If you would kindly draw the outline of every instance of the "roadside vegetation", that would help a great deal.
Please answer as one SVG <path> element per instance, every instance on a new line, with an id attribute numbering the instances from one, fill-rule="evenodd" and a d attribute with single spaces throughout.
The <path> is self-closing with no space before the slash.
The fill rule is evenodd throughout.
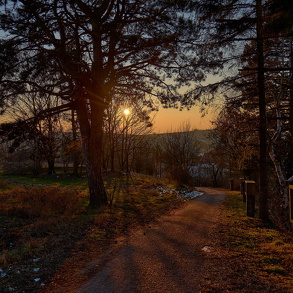
<path id="1" fill-rule="evenodd" d="M 232 273 L 231 277 L 234 282 L 230 280 L 228 284 L 233 284 L 238 286 L 237 292 L 259 292 L 258 287 L 265 291 L 260 292 L 292 292 L 293 284 L 293 235 L 284 230 L 284 232 L 272 226 L 263 225 L 263 222 L 257 218 L 250 218 L 246 216 L 246 207 L 242 200 L 242 195 L 237 191 L 225 191 L 228 195 L 226 199 L 219 231 L 219 235 L 222 258 L 223 258 L 223 251 L 225 251 Z M 245 284 L 248 278 L 251 284 Z M 253 291 L 244 291 L 253 287 Z M 251 278 L 246 277 L 250 274 Z M 257 279 L 257 283 L 253 282 Z"/>
<path id="2" fill-rule="evenodd" d="M 33 177 L 2 175 L 0 181 L 0 236 L 0 284 L 1 292 L 40 292 L 41 288 L 53 280 L 52 288 L 72 277 L 72 270 L 77 271 L 82 269 L 87 263 L 103 254 L 108 248 L 137 226 L 146 225 L 160 215 L 180 206 L 184 200 L 178 197 L 179 185 L 167 179 L 137 174 L 130 176 L 121 174 L 106 174 L 105 179 L 109 200 L 109 206 L 97 209 L 89 207 L 87 183 L 85 178 L 61 175 Z M 273 292 L 290 292 L 293 285 L 293 236 L 274 227 L 264 226 L 259 219 L 247 217 L 241 194 L 237 191 L 225 191 L 228 195 L 224 204 L 218 234 L 215 252 L 220 260 L 227 262 L 227 270 L 219 275 L 226 280 L 225 288 L 242 291 L 255 286 Z M 214 277 L 211 269 L 205 285 L 215 291 L 222 282 L 207 282 Z M 212 267 L 216 270 L 223 270 L 225 265 Z M 260 283 L 252 285 L 255 278 Z M 246 284 L 247 280 L 252 280 L 251 284 Z M 251 278 L 246 276 L 251 274 Z"/>
<path id="3" fill-rule="evenodd" d="M 155 217 L 179 205 L 183 201 L 177 197 L 176 184 L 168 180 L 140 175 L 127 176 L 122 174 L 115 176 L 108 174 L 105 178 L 108 193 L 111 201 L 107 207 L 97 209 L 89 207 L 87 183 L 85 179 L 59 175 L 51 176 L 30 177 L 20 176 L 8 176 L 2 175 L 0 181 L 0 292 L 37 292 L 48 282 L 50 278 L 65 260 L 81 252 L 88 254 L 81 260 L 86 261 L 91 254 L 97 254 L 117 237 L 126 234 L 131 226 L 145 224 Z"/>

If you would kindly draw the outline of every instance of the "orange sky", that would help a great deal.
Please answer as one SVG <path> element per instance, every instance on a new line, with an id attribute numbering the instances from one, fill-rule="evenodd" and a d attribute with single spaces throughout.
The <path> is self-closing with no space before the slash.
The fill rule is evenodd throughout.
<path id="1" fill-rule="evenodd" d="M 155 117 L 153 121 L 153 133 L 162 133 L 166 132 L 175 131 L 179 128 L 182 123 L 189 122 L 192 129 L 204 130 L 208 129 L 213 128 L 211 121 L 216 120 L 217 115 L 218 111 L 212 106 L 208 109 L 208 113 L 203 116 L 198 105 L 191 108 L 193 109 L 180 111 L 177 109 L 172 109 L 174 108 L 166 109 L 160 107 L 158 112 L 156 112 Z M 206 80 L 207 81 L 202 82 L 202 85 L 206 85 L 208 84 L 217 82 L 223 78 L 217 75 L 212 75 L 208 74 Z M 217 97 L 217 100 L 221 101 L 221 97 Z M 182 91 L 187 90 L 183 86 Z"/>
<path id="2" fill-rule="evenodd" d="M 215 119 L 215 114 L 211 113 L 212 111 L 211 109 L 207 115 L 206 114 L 203 118 L 201 113 L 199 107 L 194 107 L 190 110 L 184 110 L 180 111 L 177 109 L 168 109 L 160 108 L 158 112 L 156 112 L 155 117 L 153 121 L 153 132 L 158 133 L 162 133 L 172 131 L 176 131 L 180 125 L 185 122 L 190 122 L 191 128 L 200 130 L 205 129 L 209 129 L 213 127 L 210 121 Z"/>
<path id="3" fill-rule="evenodd" d="M 215 112 L 211 108 L 208 113 L 203 118 L 199 106 L 195 106 L 191 108 L 193 109 L 187 110 L 185 109 L 181 111 L 173 108 L 167 109 L 160 107 L 158 112 L 153 112 L 149 115 L 152 117 L 155 116 L 153 120 L 153 131 L 151 132 L 158 133 L 164 133 L 173 131 L 177 131 L 179 127 L 183 124 L 187 122 L 189 123 L 192 129 L 196 129 L 201 130 L 209 129 L 213 127 L 210 121 L 215 120 L 216 116 Z M 3 115 L 2 117 L 0 114 L 0 123 L 4 123 L 9 121 L 10 116 Z"/>

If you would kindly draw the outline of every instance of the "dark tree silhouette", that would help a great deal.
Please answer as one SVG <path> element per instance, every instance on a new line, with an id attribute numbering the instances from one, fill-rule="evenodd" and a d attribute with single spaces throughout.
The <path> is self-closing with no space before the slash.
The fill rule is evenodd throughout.
<path id="1" fill-rule="evenodd" d="M 246 1 L 241 0 L 231 1 L 221 1 L 213 0 L 211 1 L 197 1 L 197 9 L 202 16 L 207 28 L 207 34 L 210 39 L 209 46 L 217 46 L 222 53 L 223 59 L 219 54 L 219 60 L 215 62 L 215 66 L 233 69 L 233 65 L 239 68 L 239 62 L 246 44 L 252 45 L 254 49 L 249 52 L 255 60 L 252 67 L 244 65 L 247 75 L 252 74 L 256 74 L 256 81 L 253 91 L 257 99 L 254 103 L 257 103 L 258 113 L 259 155 L 259 210 L 260 218 L 266 221 L 269 219 L 268 208 L 268 158 L 267 103 L 265 83 L 266 73 L 270 71 L 279 71 L 290 70 L 290 67 L 282 68 L 266 68 L 266 58 L 268 53 L 264 48 L 266 44 L 274 39 L 275 35 L 269 28 L 274 20 L 283 20 L 283 16 L 279 14 L 274 14 L 272 7 L 281 1 L 258 0 Z M 234 74 L 232 73 L 229 78 L 217 84 L 219 86 L 233 85 L 235 80 L 239 77 L 238 73 Z M 245 95 L 238 99 L 237 94 L 234 96 L 235 106 L 245 100 Z M 286 1 L 286 5 L 282 5 L 277 9 L 284 12 L 285 6 L 291 5 Z M 288 27 L 289 22 L 286 22 L 286 30 Z M 288 15 L 287 11 L 284 15 Z"/>
<path id="2" fill-rule="evenodd" d="M 110 102 L 118 97 L 135 103 L 138 99 L 146 106 L 153 107 L 153 98 L 168 106 L 188 106 L 192 104 L 196 95 L 190 92 L 178 94 L 178 89 L 204 77 L 199 65 L 202 57 L 194 53 L 199 30 L 194 17 L 190 1 L 138 0 L 48 0 L 44 1 L 26 0 L 1 1 L 0 25 L 3 30 L 1 44 L 4 49 L 1 54 L 1 63 L 5 65 L 1 75 L 1 106 L 8 99 L 16 98 L 24 92 L 29 92 L 31 84 L 39 91 L 44 91 L 60 97 L 63 101 L 62 105 L 39 113 L 36 118 L 71 109 L 76 111 L 82 139 L 90 193 L 90 203 L 96 205 L 105 205 L 107 201 L 101 170 L 102 160 L 102 145 L 104 113 Z M 42 86 L 36 81 L 44 75 L 54 77 L 54 81 Z"/>

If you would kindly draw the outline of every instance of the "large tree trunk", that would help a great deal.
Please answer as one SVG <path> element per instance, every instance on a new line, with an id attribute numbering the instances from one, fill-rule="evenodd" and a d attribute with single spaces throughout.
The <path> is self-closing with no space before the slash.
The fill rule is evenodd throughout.
<path id="1" fill-rule="evenodd" d="M 281 225 L 285 227 L 290 229 L 291 226 L 289 220 L 289 205 L 288 186 L 288 182 L 286 179 L 285 173 L 281 162 L 278 158 L 275 153 L 275 145 L 277 141 L 280 137 L 282 133 L 282 129 L 283 123 L 280 113 L 278 113 L 278 117 L 281 118 L 277 120 L 277 127 L 275 132 L 273 136 L 272 137 L 270 144 L 269 155 L 274 165 L 279 184 L 279 188 L 280 196 L 278 204 L 279 208 L 278 212 L 279 216 L 279 220 L 281 221 Z"/>
<path id="2" fill-rule="evenodd" d="M 285 177 L 284 174 L 281 162 L 279 161 L 275 155 L 274 148 L 274 142 L 273 142 L 270 149 L 269 154 L 272 161 L 275 167 L 276 173 L 278 179 L 279 185 L 280 199 L 278 205 L 280 210 L 278 211 L 282 226 L 287 228 L 288 229 L 292 228 L 291 227 L 289 219 L 289 197 L 288 182 Z"/>
<path id="3" fill-rule="evenodd" d="M 291 49 L 290 64 L 291 66 L 289 84 L 289 94 L 290 92 L 289 101 L 289 119 L 288 123 L 289 129 L 289 143 L 288 168 L 288 174 L 290 177 L 293 172 L 293 41 L 291 41 Z"/>
<path id="4" fill-rule="evenodd" d="M 102 173 L 102 151 L 103 121 L 104 109 L 100 107 L 91 106 L 91 114 L 88 113 L 85 103 L 82 100 L 78 105 L 76 110 L 79 123 L 82 139 L 83 153 L 86 167 L 87 171 L 88 182 L 90 197 L 90 205 L 102 206 L 107 204 L 107 196 L 104 185 Z"/>
<path id="5" fill-rule="evenodd" d="M 256 0 L 257 36 L 257 43 L 258 65 L 258 81 L 259 103 L 259 141 L 260 145 L 259 150 L 259 217 L 264 221 L 269 221 L 268 204 L 268 181 L 267 170 L 268 166 L 267 161 L 267 129 L 266 106 L 265 88 L 264 67 L 263 37 L 263 34 L 262 3 L 262 0 Z"/>

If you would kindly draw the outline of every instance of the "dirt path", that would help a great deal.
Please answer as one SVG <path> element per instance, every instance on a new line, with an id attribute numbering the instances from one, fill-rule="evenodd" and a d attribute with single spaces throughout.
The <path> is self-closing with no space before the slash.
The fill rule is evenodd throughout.
<path id="1" fill-rule="evenodd" d="M 78 293 L 101 293 L 146 292 L 150 293 L 161 292 L 199 292 L 202 279 L 206 274 L 207 264 L 210 252 L 214 249 L 214 233 L 217 228 L 217 220 L 220 213 L 220 204 L 225 196 L 217 190 L 206 188 L 201 188 L 206 194 L 185 204 L 183 208 L 178 210 L 171 215 L 162 217 L 154 224 L 138 231 L 121 241 L 115 251 L 110 250 L 100 259 L 88 265 L 82 273 L 90 273 L 91 278 L 73 292 Z"/>

